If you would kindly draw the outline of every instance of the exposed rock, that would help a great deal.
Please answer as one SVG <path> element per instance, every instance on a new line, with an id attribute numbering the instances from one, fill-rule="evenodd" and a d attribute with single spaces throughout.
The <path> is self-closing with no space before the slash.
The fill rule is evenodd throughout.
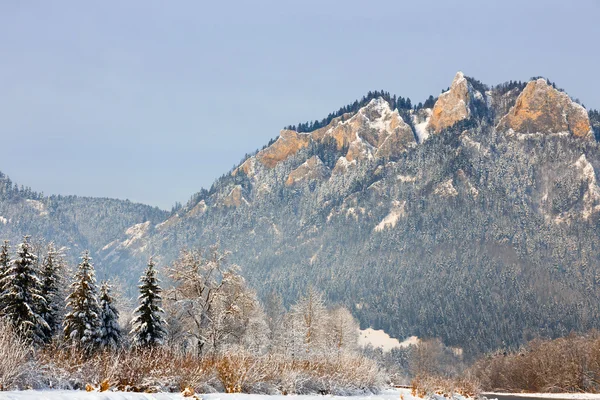
<path id="1" fill-rule="evenodd" d="M 230 192 L 230 193 L 221 200 L 220 205 L 227 207 L 238 207 L 244 204 L 248 204 L 248 203 L 242 194 L 242 188 L 240 185 L 236 185 Z"/>
<path id="2" fill-rule="evenodd" d="M 381 98 L 372 100 L 349 119 L 318 133 L 318 135 L 313 135 L 313 140 L 324 141 L 330 139 L 334 139 L 339 150 L 348 145 L 347 161 L 365 159 L 373 157 L 395 157 L 399 155 L 410 147 L 416 144 L 414 134 L 410 126 L 402 119 L 397 110 L 391 110 L 387 101 Z"/>
<path id="3" fill-rule="evenodd" d="M 297 168 L 290 173 L 286 181 L 286 186 L 290 186 L 295 184 L 299 182 L 304 182 L 312 180 L 320 180 L 326 178 L 328 172 L 328 168 L 326 167 L 318 156 L 313 156 Z"/>
<path id="4" fill-rule="evenodd" d="M 203 215 L 206 211 L 208 207 L 204 200 L 201 200 L 198 204 L 193 207 L 187 214 L 187 216 L 191 217 L 195 217 Z"/>
<path id="5" fill-rule="evenodd" d="M 397 225 L 398 220 L 406 215 L 405 207 L 406 205 L 406 201 L 393 201 L 392 206 L 389 213 L 384 218 L 374 229 L 374 231 L 379 232 L 384 230 L 387 228 L 393 228 Z"/>
<path id="6" fill-rule="evenodd" d="M 587 220 L 593 213 L 600 211 L 600 189 L 598 186 L 595 172 L 593 167 L 584 154 L 575 162 L 574 167 L 580 171 L 582 183 L 583 183 L 584 191 L 582 199 L 583 204 L 582 217 Z"/>
<path id="7" fill-rule="evenodd" d="M 454 186 L 453 183 L 452 179 L 449 179 L 437 185 L 433 192 L 435 195 L 439 195 L 441 197 L 454 197 L 458 195 L 458 192 Z"/>
<path id="8" fill-rule="evenodd" d="M 512 130 L 519 133 L 559 133 L 568 132 L 577 137 L 592 139 L 593 135 L 588 115 L 585 109 L 580 105 L 571 100 L 567 94 L 559 91 L 547 83 L 545 79 L 537 79 L 537 80 L 529 82 L 517 99 L 515 104 L 510 110 L 500 121 L 498 125 L 498 130 Z"/>
<path id="9" fill-rule="evenodd" d="M 248 176 L 252 176 L 254 173 L 255 157 L 251 157 L 246 160 L 230 174 L 235 177 L 239 171 L 243 172 L 244 174 Z"/>
<path id="10" fill-rule="evenodd" d="M 434 133 L 438 133 L 460 121 L 466 119 L 470 116 L 470 107 L 471 95 L 473 89 L 462 72 L 458 72 L 455 77 L 449 90 L 441 94 L 435 104 L 428 125 L 428 129 Z"/>
<path id="11" fill-rule="evenodd" d="M 262 150 L 256 155 L 256 159 L 268 168 L 272 168 L 280 162 L 297 153 L 299 150 L 308 146 L 310 139 L 310 135 L 298 133 L 291 130 L 282 130 L 278 139 L 270 146 Z"/>

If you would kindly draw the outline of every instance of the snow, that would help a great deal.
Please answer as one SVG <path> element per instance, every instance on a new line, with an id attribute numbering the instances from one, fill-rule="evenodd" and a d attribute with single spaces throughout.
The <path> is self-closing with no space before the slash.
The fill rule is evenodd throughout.
<path id="1" fill-rule="evenodd" d="M 370 328 L 363 330 L 359 330 L 359 338 L 358 342 L 360 346 L 365 346 L 370 345 L 376 348 L 379 348 L 386 352 L 390 351 L 395 348 L 404 348 L 409 346 L 418 344 L 419 340 L 416 336 L 412 336 L 401 342 L 398 339 L 390 337 L 384 330 L 377 330 Z"/>
<path id="2" fill-rule="evenodd" d="M 374 229 L 374 231 L 379 232 L 389 227 L 394 228 L 400 218 L 406 215 L 405 210 L 406 201 L 401 202 L 397 201 L 394 201 L 390 210 L 388 214 Z"/>
<path id="3" fill-rule="evenodd" d="M 26 203 L 32 208 L 37 211 L 38 211 L 40 216 L 43 216 L 48 214 L 48 212 L 45 207 L 45 206 L 41 201 L 29 199 L 25 199 Z"/>
<path id="4" fill-rule="evenodd" d="M 0 217 L 0 222 L 1 224 L 5 225 L 9 222 L 8 221 L 5 217 L 1 216 Z"/>
<path id="5" fill-rule="evenodd" d="M 429 132 L 427 129 L 431 117 L 432 111 L 431 109 L 425 109 L 425 113 L 428 115 L 420 122 L 419 116 L 414 114 L 412 115 L 413 123 L 417 136 L 419 140 L 419 143 L 423 143 L 429 136 Z"/>
<path id="6" fill-rule="evenodd" d="M 143 223 L 136 224 L 128 228 L 125 233 L 130 237 L 122 243 L 122 247 L 129 248 L 135 245 L 141 252 L 145 246 L 140 246 L 141 242 L 140 241 L 147 233 L 150 227 L 150 221 L 147 221 Z"/>
<path id="7" fill-rule="evenodd" d="M 0 400 L 73 400 L 78 399 L 101 400 L 166 400 L 185 399 L 180 393 L 159 393 L 155 394 L 137 393 L 109 392 L 57 391 L 49 391 L 0 392 Z M 266 395 L 244 394 L 226 394 L 222 393 L 202 394 L 198 394 L 196 398 L 201 398 L 204 400 L 325 400 L 398 400 L 401 396 L 406 400 L 411 400 L 416 399 L 410 394 L 410 390 L 402 389 L 390 389 L 376 395 L 343 396 L 301 395 Z M 189 399 L 194 399 L 194 397 L 186 397 Z"/>
<path id="8" fill-rule="evenodd" d="M 592 399 L 596 400 L 600 399 L 600 394 L 586 393 L 500 393 L 493 392 L 489 393 L 484 393 L 482 394 L 491 400 L 494 399 L 494 396 L 506 396 L 529 397 L 534 398 L 557 399 L 570 399 L 577 400 Z"/>
<path id="9" fill-rule="evenodd" d="M 416 176 L 406 175 L 397 175 L 397 181 L 404 183 L 411 183 L 416 182 Z"/>

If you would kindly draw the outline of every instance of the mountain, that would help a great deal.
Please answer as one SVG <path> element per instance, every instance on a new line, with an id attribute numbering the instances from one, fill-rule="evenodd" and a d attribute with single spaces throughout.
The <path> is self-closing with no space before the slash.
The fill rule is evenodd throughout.
<path id="1" fill-rule="evenodd" d="M 65 247 L 69 249 L 66 254 L 72 263 L 76 261 L 83 250 L 88 249 L 94 254 L 98 254 L 109 240 L 124 240 L 128 237 L 126 232 L 131 225 L 143 222 L 159 223 L 168 217 L 169 213 L 154 207 L 116 199 L 69 196 L 46 196 L 15 184 L 4 174 L 0 172 L 0 239 L 11 241 L 13 245 L 19 242 L 24 234 L 31 235 L 34 241 L 41 240 L 54 241 L 57 247 Z M 111 274 L 110 266 L 105 264 L 102 272 L 106 275 Z"/>
<path id="2" fill-rule="evenodd" d="M 264 295 L 275 289 L 290 303 L 311 284 L 326 293 L 330 301 L 348 305 L 364 327 L 371 326 L 398 337 L 441 337 L 447 345 L 464 348 L 467 355 L 518 345 L 538 335 L 553 337 L 600 326 L 600 191 L 595 172 L 600 166 L 600 152 L 596 137 L 600 136 L 600 116 L 588 111 L 544 78 L 489 87 L 459 72 L 447 91 L 413 108 L 408 100 L 377 91 L 320 121 L 282 130 L 279 137 L 217 180 L 211 188 L 195 194 L 186 206 L 171 213 L 113 200 L 70 200 L 67 215 L 77 215 L 79 207 L 89 210 L 85 220 L 64 217 L 62 208 L 48 210 L 47 221 L 33 233 L 51 237 L 82 232 L 80 246 L 89 242 L 101 267 L 133 279 L 151 254 L 163 265 L 176 257 L 181 248 L 218 244 L 241 266 L 248 281 Z M 0 209 L 0 214 L 15 221 L 15 215 L 33 215 L 40 224 L 42 211 L 26 210 L 29 198 L 15 211 Z M 95 231 L 104 202 L 120 213 L 106 212 L 115 225 Z M 23 230 L 0 225 L 0 236 Z M 49 209 L 49 197 L 39 200 Z"/>

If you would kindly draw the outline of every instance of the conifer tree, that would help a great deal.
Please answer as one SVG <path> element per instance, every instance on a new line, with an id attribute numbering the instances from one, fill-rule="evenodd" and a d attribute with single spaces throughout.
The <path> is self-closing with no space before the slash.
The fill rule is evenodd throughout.
<path id="1" fill-rule="evenodd" d="M 5 240 L 0 248 L 0 281 L 4 276 L 5 274 L 8 269 L 10 260 L 10 248 L 9 241 Z"/>
<path id="2" fill-rule="evenodd" d="M 156 276 L 156 272 L 152 259 L 150 259 L 148 265 L 140 279 L 140 284 L 138 287 L 141 295 L 138 297 L 139 305 L 134 312 L 135 316 L 132 321 L 132 328 L 131 333 L 134 345 L 142 347 L 152 347 L 163 344 L 163 341 L 166 335 L 165 322 L 162 316 L 164 312 L 161 307 L 161 303 L 162 299 L 160 294 L 162 290 L 159 286 L 159 281 Z"/>
<path id="3" fill-rule="evenodd" d="M 119 314 L 116 308 L 114 299 L 110 292 L 111 288 L 108 282 L 103 282 L 100 289 L 101 330 L 100 341 L 100 347 L 114 349 L 120 347 L 122 340 L 122 336 L 120 327 L 118 323 Z"/>
<path id="4" fill-rule="evenodd" d="M 64 330 L 65 338 L 73 343 L 72 344 L 85 350 L 90 353 L 99 346 L 100 342 L 101 311 L 98 303 L 96 283 L 94 268 L 89 257 L 89 252 L 85 251 L 82 256 L 82 260 L 74 277 L 71 287 L 71 292 L 67 299 L 67 306 L 70 310 L 65 317 L 64 323 Z"/>
<path id="5" fill-rule="evenodd" d="M 4 304 L 2 301 L 2 294 L 4 291 L 2 281 L 8 269 L 10 261 L 10 250 L 9 241 L 5 240 L 0 248 L 0 314 L 1 316 L 4 308 Z"/>
<path id="6" fill-rule="evenodd" d="M 28 237 L 25 236 L 23 242 L 18 246 L 15 260 L 10 261 L 0 283 L 4 289 L 0 299 L 3 306 L 2 314 L 8 319 L 19 334 L 27 340 L 36 343 L 40 343 L 46 340 L 45 334 L 49 326 L 39 312 L 46 306 L 46 301 L 42 295 L 41 288 L 41 282 L 36 272 L 36 266 L 37 258 L 33 253 Z"/>
<path id="7" fill-rule="evenodd" d="M 59 253 L 57 252 L 52 243 L 50 243 L 43 261 L 40 273 L 41 279 L 41 292 L 46 302 L 42 307 L 40 313 L 49 326 L 45 331 L 45 335 L 46 341 L 50 341 L 54 335 L 58 332 L 60 325 L 60 311 L 64 308 L 63 301 L 60 297 L 60 273 L 62 266 L 62 261 Z"/>

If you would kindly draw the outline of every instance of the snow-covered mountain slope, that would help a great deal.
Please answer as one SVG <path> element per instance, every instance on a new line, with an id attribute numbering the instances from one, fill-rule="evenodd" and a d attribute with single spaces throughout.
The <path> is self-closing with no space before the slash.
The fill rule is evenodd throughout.
<path id="1" fill-rule="evenodd" d="M 152 254 L 161 265 L 172 261 L 182 247 L 207 246 L 217 243 L 241 265 L 248 281 L 262 293 L 278 289 L 289 303 L 310 284 L 324 291 L 332 302 L 344 302 L 361 321 L 362 326 L 385 330 L 395 337 L 441 337 L 447 345 L 461 347 L 470 353 L 517 345 L 536 335 L 557 335 L 600 326 L 600 249 L 597 245 L 600 222 L 600 190 L 595 176 L 600 165 L 600 149 L 590 130 L 599 123 L 568 96 L 543 79 L 489 87 L 458 72 L 449 90 L 422 107 L 390 106 L 395 100 L 374 97 L 351 111 L 333 116 L 310 133 L 285 129 L 273 143 L 249 157 L 213 184 L 211 189 L 197 193 L 187 205 L 170 216 L 130 214 L 131 223 L 114 226 L 97 248 L 95 262 L 133 278 Z M 10 222 L 15 214 L 0 208 L 0 214 Z M 38 219 L 43 209 L 25 205 Z"/>

